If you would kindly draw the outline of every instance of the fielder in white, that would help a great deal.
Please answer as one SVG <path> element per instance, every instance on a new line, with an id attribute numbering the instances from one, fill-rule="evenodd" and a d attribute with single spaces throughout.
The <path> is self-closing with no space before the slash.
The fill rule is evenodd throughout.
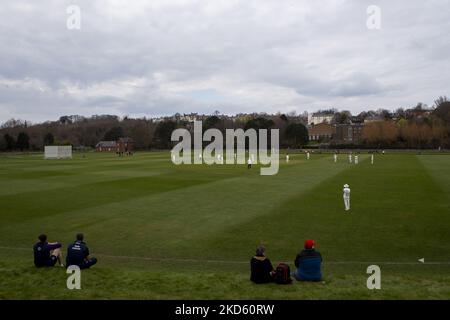
<path id="1" fill-rule="evenodd" d="M 371 163 L 373 166 L 374 162 L 374 154 L 372 154 L 371 157 Z"/>
<path id="2" fill-rule="evenodd" d="M 337 154 L 334 154 L 334 162 L 337 163 Z"/>
<path id="3" fill-rule="evenodd" d="M 311 159 L 310 158 L 310 153 L 308 151 L 306 155 L 307 155 L 307 160 Z"/>
<path id="4" fill-rule="evenodd" d="M 357 154 L 355 157 L 355 164 L 358 164 L 359 162 L 359 157 Z"/>
<path id="5" fill-rule="evenodd" d="M 348 184 L 345 184 L 344 186 L 343 193 L 343 197 L 344 201 L 345 211 L 349 211 L 350 209 L 350 192 L 351 192 L 350 188 Z"/>
<path id="6" fill-rule="evenodd" d="M 286 161 L 288 164 L 289 160 L 289 155 L 287 153 L 286 157 Z"/>
<path id="7" fill-rule="evenodd" d="M 351 165 L 352 161 L 352 154 L 349 154 L 348 159 L 349 157 L 349 162 Z"/>

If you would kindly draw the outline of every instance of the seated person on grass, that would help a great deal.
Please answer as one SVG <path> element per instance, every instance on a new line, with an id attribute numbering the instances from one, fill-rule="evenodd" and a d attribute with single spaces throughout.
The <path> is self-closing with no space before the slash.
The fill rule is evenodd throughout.
<path id="1" fill-rule="evenodd" d="M 55 266 L 56 262 L 58 262 L 60 266 L 63 266 L 62 261 L 61 244 L 57 242 L 51 243 L 47 242 L 47 237 L 44 233 L 38 236 L 39 241 L 33 246 L 34 258 L 34 263 L 36 267 L 51 267 Z"/>
<path id="2" fill-rule="evenodd" d="M 67 267 L 73 265 L 77 265 L 81 269 L 85 269 L 89 268 L 97 263 L 97 259 L 94 257 L 89 257 L 89 250 L 86 244 L 83 240 L 84 240 L 84 234 L 80 233 L 76 235 L 76 241 L 68 246 L 67 256 L 66 259 L 66 263 Z"/>
<path id="3" fill-rule="evenodd" d="M 322 281 L 322 276 L 321 267 L 322 259 L 321 254 L 315 250 L 314 245 L 315 245 L 314 240 L 305 240 L 304 249 L 297 256 L 295 260 L 295 265 L 297 269 L 295 274 L 295 278 L 300 281 Z"/>
<path id="4" fill-rule="evenodd" d="M 250 263 L 251 267 L 251 275 L 250 280 L 258 284 L 273 282 L 274 270 L 270 260 L 265 256 L 265 248 L 261 246 L 256 249 L 256 255 L 252 258 Z"/>

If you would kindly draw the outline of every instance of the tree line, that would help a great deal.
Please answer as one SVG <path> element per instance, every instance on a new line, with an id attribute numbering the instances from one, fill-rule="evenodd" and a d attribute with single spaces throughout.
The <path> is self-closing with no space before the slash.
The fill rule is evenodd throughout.
<path id="1" fill-rule="evenodd" d="M 120 118 L 114 115 L 97 115 L 90 117 L 73 115 L 60 117 L 57 121 L 48 121 L 43 123 L 31 124 L 26 121 L 11 119 L 0 126 L 0 151 L 41 151 L 45 145 L 71 145 L 75 147 L 92 148 L 100 141 L 114 141 L 122 137 L 132 137 L 136 150 L 163 149 L 169 149 L 174 145 L 170 140 L 172 131 L 178 128 L 192 129 L 192 122 L 185 120 L 178 115 L 162 119 L 132 118 L 128 117 Z M 357 123 L 365 123 L 360 140 L 355 143 L 354 147 L 369 148 L 425 148 L 450 147 L 450 103 L 446 97 L 439 97 L 431 109 L 420 103 L 413 108 L 407 109 L 398 109 L 393 112 L 387 110 L 365 111 L 356 116 L 347 111 L 340 112 L 332 108 L 334 115 L 331 125 L 337 125 Z M 212 115 L 204 115 L 200 117 L 203 124 L 203 131 L 212 128 L 220 129 L 224 134 L 226 129 L 280 129 L 280 148 L 301 148 L 308 144 L 307 115 L 285 114 L 244 114 L 232 117 L 216 113 Z M 332 144 L 333 148 L 340 146 Z M 377 121 L 366 121 L 373 119 Z"/>
<path id="2" fill-rule="evenodd" d="M 435 107 L 431 109 L 426 109 L 422 104 L 418 104 L 415 108 L 408 110 L 399 110 L 395 115 L 387 114 L 379 121 L 367 123 L 364 127 L 362 135 L 361 145 L 370 148 L 415 148 L 419 149 L 438 148 L 450 148 L 450 103 L 446 97 L 440 97 L 435 103 Z"/>
<path id="3" fill-rule="evenodd" d="M 126 117 L 122 119 L 113 115 L 97 115 L 92 117 L 70 116 L 63 116 L 57 121 L 43 123 L 31 125 L 24 121 L 12 119 L 3 124 L 0 128 L 0 151 L 41 151 L 45 145 L 71 145 L 77 148 L 94 148 L 99 141 L 115 141 L 122 137 L 129 137 L 133 139 L 136 150 L 167 149 L 172 147 L 171 137 L 172 131 L 178 128 L 192 129 L 192 122 L 171 117 L 158 121 L 153 119 L 139 118 L 138 119 Z M 262 114 L 252 114 L 233 119 L 226 116 L 217 115 L 203 116 L 203 129 L 216 128 L 223 132 L 227 129 L 271 129 L 276 128 L 280 129 L 281 143 L 282 147 L 289 147 L 296 148 L 300 147 L 308 142 L 308 132 L 300 116 L 287 116 L 283 114 L 272 115 Z"/>

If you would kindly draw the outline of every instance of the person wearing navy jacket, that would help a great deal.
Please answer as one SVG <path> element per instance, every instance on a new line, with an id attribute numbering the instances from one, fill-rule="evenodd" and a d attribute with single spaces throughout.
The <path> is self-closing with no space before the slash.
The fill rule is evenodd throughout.
<path id="1" fill-rule="evenodd" d="M 74 265 L 78 266 L 81 269 L 87 269 L 96 264 L 98 260 L 94 257 L 90 257 L 89 249 L 84 241 L 84 234 L 80 233 L 76 235 L 76 241 L 68 246 L 68 249 L 66 259 L 66 263 L 67 267 Z"/>

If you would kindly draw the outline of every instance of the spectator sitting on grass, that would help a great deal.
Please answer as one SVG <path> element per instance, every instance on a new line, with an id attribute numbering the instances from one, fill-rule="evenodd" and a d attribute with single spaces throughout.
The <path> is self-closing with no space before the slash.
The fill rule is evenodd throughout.
<path id="1" fill-rule="evenodd" d="M 34 263 L 36 267 L 53 267 L 58 262 L 60 266 L 64 266 L 62 263 L 61 244 L 57 242 L 51 243 L 47 242 L 47 235 L 43 234 L 38 236 L 39 241 L 33 246 L 34 258 Z"/>
<path id="2" fill-rule="evenodd" d="M 89 256 L 89 250 L 86 244 L 83 240 L 84 240 L 84 234 L 80 233 L 76 235 L 76 241 L 69 245 L 67 253 L 66 262 L 67 268 L 71 265 L 77 265 L 81 269 L 85 269 L 89 268 L 97 263 L 97 258 Z"/>
<path id="3" fill-rule="evenodd" d="M 295 265 L 297 269 L 294 277 L 299 281 L 322 281 L 322 276 L 321 267 L 322 259 L 321 254 L 315 250 L 315 245 L 314 240 L 305 240 L 304 249 L 297 256 L 295 260 Z"/>
<path id="4" fill-rule="evenodd" d="M 265 249 L 263 246 L 259 246 L 256 250 L 256 255 L 252 258 L 250 263 L 251 265 L 251 281 L 258 284 L 268 283 L 273 281 L 274 270 L 270 260 L 265 256 Z"/>

